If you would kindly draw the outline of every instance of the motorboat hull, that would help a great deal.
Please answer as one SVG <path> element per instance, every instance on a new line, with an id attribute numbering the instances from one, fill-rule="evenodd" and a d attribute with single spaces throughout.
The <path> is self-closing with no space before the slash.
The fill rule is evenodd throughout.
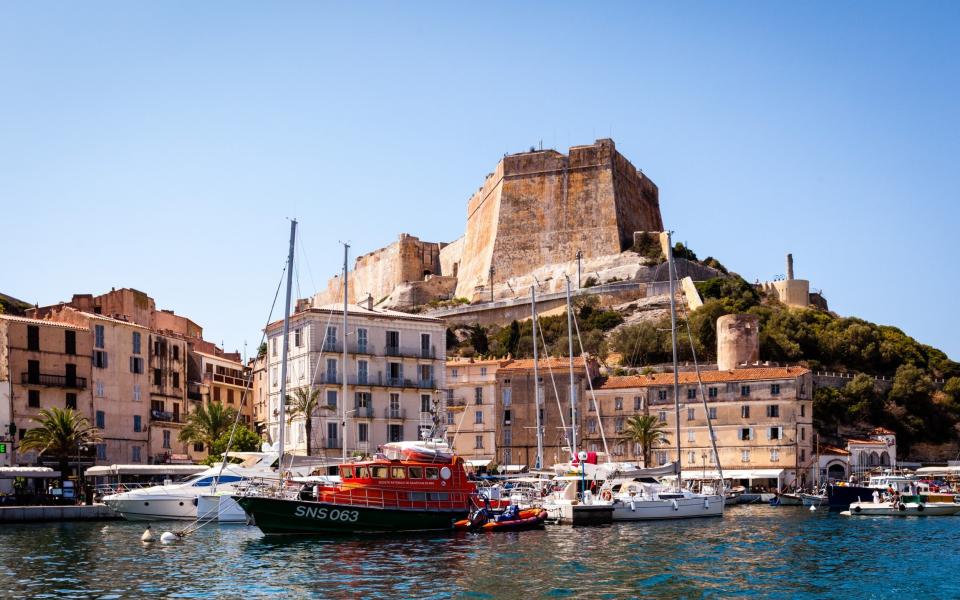
<path id="1" fill-rule="evenodd" d="M 804 503 L 800 494 L 783 493 L 776 496 L 769 502 L 771 506 L 800 506 Z"/>
<path id="2" fill-rule="evenodd" d="M 266 534 L 277 534 L 372 533 L 447 530 L 452 529 L 455 522 L 467 517 L 469 507 L 442 509 L 389 508 L 253 496 L 234 496 L 233 498 L 252 519 L 254 524 Z"/>
<path id="3" fill-rule="evenodd" d="M 632 501 L 617 498 L 613 502 L 613 521 L 630 521 L 676 519 L 707 517 L 719 517 L 723 515 L 724 509 L 724 498 L 718 495 L 712 495 L 699 498 L 687 498 L 648 500 L 639 499 Z"/>
<path id="4" fill-rule="evenodd" d="M 873 493 L 878 489 L 863 486 L 845 485 L 840 485 L 832 484 L 827 486 L 827 497 L 830 511 L 840 511 L 848 509 L 850 505 L 856 502 L 871 502 Z"/>
<path id="5" fill-rule="evenodd" d="M 828 499 L 826 495 L 804 494 L 800 494 L 801 501 L 803 506 L 813 506 L 818 507 L 828 503 Z"/>
<path id="6" fill-rule="evenodd" d="M 195 520 L 197 516 L 197 502 L 195 497 L 175 496 L 161 498 L 140 496 L 134 497 L 126 497 L 122 494 L 113 497 L 109 496 L 104 498 L 104 503 L 127 520 L 140 521 L 173 520 Z"/>
<path id="7" fill-rule="evenodd" d="M 198 496 L 197 515 L 199 520 L 203 521 L 207 520 L 216 521 L 220 523 L 245 523 L 249 520 L 246 513 L 230 495 L 216 494 Z"/>
<path id="8" fill-rule="evenodd" d="M 960 504 L 952 503 L 922 503 L 910 502 L 894 505 L 889 502 L 871 503 L 853 503 L 848 511 L 842 511 L 842 515 L 856 516 L 948 516 L 960 513 Z"/>

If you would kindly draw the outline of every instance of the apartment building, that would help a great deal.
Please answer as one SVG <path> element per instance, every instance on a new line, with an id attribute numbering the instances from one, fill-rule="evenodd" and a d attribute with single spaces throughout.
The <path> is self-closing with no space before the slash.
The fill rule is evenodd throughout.
<path id="1" fill-rule="evenodd" d="M 768 487 L 777 481 L 787 485 L 806 478 L 804 467 L 813 455 L 812 382 L 809 370 L 799 367 L 759 367 L 717 371 L 701 371 L 701 377 L 708 403 L 705 410 L 695 372 L 678 373 L 680 388 L 680 459 L 683 470 L 691 477 L 715 472 L 707 420 L 708 414 L 712 423 L 721 464 L 726 476 L 744 480 L 763 481 Z M 676 423 L 672 373 L 656 373 L 643 376 L 611 377 L 597 384 L 596 391 L 598 410 L 591 404 L 585 411 L 583 438 L 587 450 L 604 451 L 603 436 L 613 460 L 641 463 L 642 449 L 627 436 L 628 418 L 637 415 L 655 415 L 664 425 L 670 442 L 654 450 L 652 460 L 654 467 L 677 459 L 675 435 Z"/>
<path id="2" fill-rule="evenodd" d="M 446 361 L 446 397 L 445 406 L 446 436 L 455 452 L 466 459 L 477 461 L 488 460 L 493 463 L 496 458 L 496 377 L 499 367 L 510 362 L 505 360 L 479 360 L 458 358 Z"/>
<path id="3" fill-rule="evenodd" d="M 93 422 L 94 414 L 90 376 L 93 351 L 93 338 L 90 330 L 84 326 L 4 315 L 0 315 L 0 424 L 3 428 L 0 437 L 4 450 L 0 455 L 0 467 L 36 462 L 36 452 L 18 454 L 18 444 L 28 430 L 36 427 L 40 410 L 52 408 L 72 408 Z M 94 450 L 82 451 L 78 448 L 83 465 L 90 466 L 90 454 L 95 454 Z"/>
<path id="4" fill-rule="evenodd" d="M 292 396 L 297 388 L 320 389 L 322 408 L 313 418 L 311 447 L 314 453 L 340 457 L 345 443 L 347 453 L 371 453 L 382 443 L 418 438 L 422 428 L 430 428 L 440 416 L 445 373 L 445 324 L 437 319 L 375 308 L 369 301 L 363 305 L 349 305 L 347 331 L 343 331 L 342 305 L 331 305 L 300 310 L 290 317 L 287 370 L 287 395 Z M 267 429 L 270 440 L 278 440 L 282 343 L 282 320 L 267 326 L 268 349 Z M 305 419 L 300 415 L 285 424 L 285 444 L 297 452 L 306 453 Z M 347 381 L 347 398 L 342 397 L 343 377 Z M 347 361 L 343 364 L 344 342 L 347 349 Z"/>
<path id="5" fill-rule="evenodd" d="M 149 357 L 148 368 L 150 403 L 150 462 L 155 463 L 180 462 L 190 462 L 193 458 L 188 444 L 179 441 L 179 434 L 186 420 L 189 409 L 187 395 L 187 365 L 188 343 L 179 337 L 151 332 L 148 338 Z"/>
<path id="6" fill-rule="evenodd" d="M 248 367 L 251 371 L 252 386 L 251 391 L 253 428 L 262 438 L 266 437 L 268 416 L 267 396 L 268 386 L 266 377 L 267 367 L 266 353 L 248 360 Z M 268 438 L 266 441 L 273 443 Z"/>
<path id="7" fill-rule="evenodd" d="M 497 460 L 499 465 L 525 465 L 530 468 L 536 468 L 537 442 L 533 359 L 507 360 L 496 372 L 495 421 Z M 565 358 L 548 358 L 538 360 L 541 421 L 543 432 L 544 466 L 570 461 L 569 434 L 571 425 L 569 360 Z M 589 391 L 589 381 L 597 378 L 599 374 L 598 363 L 593 359 L 576 358 L 573 363 L 574 395 L 577 411 L 573 417 L 577 422 L 578 449 L 580 449 L 585 394 Z"/>

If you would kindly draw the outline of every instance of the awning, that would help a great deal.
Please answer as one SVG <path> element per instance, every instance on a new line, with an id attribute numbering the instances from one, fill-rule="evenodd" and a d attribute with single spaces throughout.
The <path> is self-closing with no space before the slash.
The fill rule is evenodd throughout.
<path id="1" fill-rule="evenodd" d="M 779 479 L 785 471 L 785 469 L 723 469 L 723 475 L 725 479 Z M 689 469 L 682 472 L 683 480 L 714 479 L 719 478 L 719 473 L 715 470 L 707 470 Z"/>
<path id="2" fill-rule="evenodd" d="M 480 468 L 489 466 L 492 462 L 492 459 L 469 459 L 464 462 L 469 466 L 475 468 Z"/>
<path id="3" fill-rule="evenodd" d="M 159 475 L 186 476 L 196 474 L 211 468 L 203 465 L 185 465 L 163 464 L 161 465 L 105 465 L 90 467 L 84 473 L 85 477 L 101 477 L 123 475 Z"/>
<path id="4" fill-rule="evenodd" d="M 19 477 L 30 478 L 56 478 L 60 477 L 60 472 L 48 467 L 0 467 L 0 479 L 11 479 Z"/>
<path id="5" fill-rule="evenodd" d="M 526 465 L 501 465 L 499 468 L 500 471 L 505 472 L 521 472 L 526 469 Z"/>
<path id="6" fill-rule="evenodd" d="M 960 466 L 933 466 L 929 467 L 924 467 L 916 469 L 915 474 L 922 476 L 939 476 L 960 475 Z"/>

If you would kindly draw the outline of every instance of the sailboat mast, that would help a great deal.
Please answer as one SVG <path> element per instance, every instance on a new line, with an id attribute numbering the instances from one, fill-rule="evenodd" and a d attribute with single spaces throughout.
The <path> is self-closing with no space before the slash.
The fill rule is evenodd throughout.
<path id="1" fill-rule="evenodd" d="M 537 332 L 538 324 L 536 306 L 535 287 L 531 285 L 531 302 L 532 326 L 534 389 L 536 418 L 537 446 L 536 469 L 540 470 L 543 466 L 543 433 L 541 419 L 541 404 L 539 380 L 538 359 L 538 347 Z"/>
<path id="2" fill-rule="evenodd" d="M 287 367 L 290 307 L 291 303 L 294 255 L 297 222 L 294 218 L 291 222 L 290 242 L 287 265 L 287 277 L 284 316 L 282 329 L 281 352 L 280 393 L 279 416 L 279 461 L 281 480 L 283 475 L 283 459 L 285 451 L 285 427 Z"/>
<path id="3" fill-rule="evenodd" d="M 680 400 L 678 366 L 677 335 L 674 277 L 674 264 L 671 234 L 668 230 L 667 235 L 667 248 L 668 270 L 670 305 L 673 370 L 673 384 L 676 425 L 675 429 L 677 457 L 677 482 L 679 488 L 682 484 L 681 471 L 682 458 L 681 453 L 680 424 Z"/>
<path id="4" fill-rule="evenodd" d="M 347 437 L 346 408 L 348 393 L 347 367 L 348 361 L 347 335 L 348 329 L 348 250 L 350 246 L 344 242 L 343 283 L 343 333 L 342 337 L 343 341 L 342 372 L 342 397 L 340 403 L 340 412 L 342 429 L 341 434 L 342 458 L 345 463 L 347 456 Z"/>
<path id="5" fill-rule="evenodd" d="M 572 308 L 570 290 L 570 280 L 568 275 L 566 278 L 566 296 L 567 310 L 568 332 L 569 379 L 569 397 L 571 416 L 570 438 L 571 444 L 570 448 L 571 454 L 575 457 L 578 455 L 577 450 L 577 406 L 575 394 L 574 362 L 573 357 L 573 341 Z"/>

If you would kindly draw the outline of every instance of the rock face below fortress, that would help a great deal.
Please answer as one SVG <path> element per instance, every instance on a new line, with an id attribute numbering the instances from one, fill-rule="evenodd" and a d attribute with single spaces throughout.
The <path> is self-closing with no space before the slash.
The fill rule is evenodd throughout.
<path id="1" fill-rule="evenodd" d="M 590 145 L 571 147 L 567 156 L 554 150 L 533 151 L 505 156 L 467 203 L 466 233 L 451 244 L 425 242 L 404 233 L 396 243 L 358 258 L 350 277 L 350 301 L 355 302 L 372 295 L 375 303 L 386 298 L 386 305 L 401 308 L 455 296 L 478 302 L 489 298 L 491 283 L 496 296 L 513 295 L 508 283 L 546 265 L 572 262 L 580 250 L 584 259 L 617 255 L 632 245 L 635 231 L 659 231 L 663 229 L 657 186 L 618 152 L 611 139 L 601 139 Z M 339 278 L 335 278 L 313 298 L 316 305 L 332 302 L 338 296 Z"/>

